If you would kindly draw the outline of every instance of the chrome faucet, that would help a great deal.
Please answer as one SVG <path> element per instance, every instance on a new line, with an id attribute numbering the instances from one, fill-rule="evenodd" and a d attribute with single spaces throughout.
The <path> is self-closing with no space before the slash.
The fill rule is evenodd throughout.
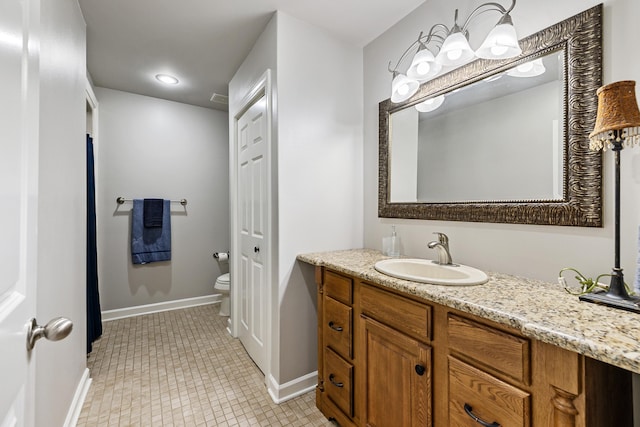
<path id="1" fill-rule="evenodd" d="M 449 251 L 449 240 L 445 233 L 438 232 L 434 232 L 438 237 L 438 241 L 432 241 L 427 244 L 430 249 L 436 249 L 438 253 L 438 261 L 433 261 L 434 263 L 442 265 L 454 265 Z"/>

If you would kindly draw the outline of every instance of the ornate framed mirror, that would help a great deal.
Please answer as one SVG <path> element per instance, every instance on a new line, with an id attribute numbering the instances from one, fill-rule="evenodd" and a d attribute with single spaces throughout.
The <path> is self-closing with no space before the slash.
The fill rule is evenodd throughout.
<path id="1" fill-rule="evenodd" d="M 598 5 L 521 40 L 522 54 L 515 58 L 500 60 L 477 60 L 422 84 L 418 92 L 407 101 L 395 104 L 388 99 L 379 104 L 379 217 L 482 222 L 602 227 L 602 153 L 589 150 L 588 135 L 593 128 L 597 107 L 596 90 L 602 85 L 602 5 Z M 425 100 L 434 100 L 433 105 L 443 103 L 431 111 L 423 104 Z M 422 112 L 414 107 L 420 103 Z"/>

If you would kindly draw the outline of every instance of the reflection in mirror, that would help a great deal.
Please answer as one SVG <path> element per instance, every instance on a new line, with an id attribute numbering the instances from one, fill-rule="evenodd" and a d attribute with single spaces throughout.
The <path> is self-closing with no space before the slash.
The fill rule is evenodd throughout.
<path id="1" fill-rule="evenodd" d="M 476 60 L 423 83 L 415 95 L 398 104 L 388 99 L 379 104 L 379 174 L 378 217 L 439 220 L 602 227 L 602 158 L 600 152 L 589 151 L 588 136 L 593 128 L 597 106 L 596 91 L 602 81 L 602 3 L 520 40 L 522 53 L 515 58 L 496 60 Z"/>
<path id="2" fill-rule="evenodd" d="M 563 157 L 564 51 L 558 51 L 514 67 L 449 93 L 423 101 L 414 108 L 408 108 L 391 113 L 389 142 L 390 152 L 390 202 L 429 202 L 434 203 L 484 201 L 561 200 L 563 196 Z"/>

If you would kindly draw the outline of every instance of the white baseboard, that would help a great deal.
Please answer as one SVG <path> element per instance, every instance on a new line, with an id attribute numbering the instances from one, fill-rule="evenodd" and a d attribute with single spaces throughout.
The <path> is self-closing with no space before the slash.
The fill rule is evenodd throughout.
<path id="1" fill-rule="evenodd" d="M 313 372 L 283 384 L 282 385 L 278 384 L 274 377 L 270 374 L 267 389 L 273 401 L 277 404 L 279 404 L 299 396 L 308 392 L 312 391 L 316 388 L 318 376 L 318 371 Z"/>
<path id="2" fill-rule="evenodd" d="M 179 309 L 204 305 L 212 304 L 220 302 L 222 298 L 222 294 L 215 294 L 204 296 L 177 300 L 118 309 L 102 311 L 102 320 L 103 322 L 159 312 Z"/>
<path id="3" fill-rule="evenodd" d="M 92 380 L 90 377 L 90 373 L 88 368 L 86 368 L 82 376 L 78 385 L 64 423 L 64 427 L 75 427 L 79 418 L 85 399 L 90 387 Z"/>

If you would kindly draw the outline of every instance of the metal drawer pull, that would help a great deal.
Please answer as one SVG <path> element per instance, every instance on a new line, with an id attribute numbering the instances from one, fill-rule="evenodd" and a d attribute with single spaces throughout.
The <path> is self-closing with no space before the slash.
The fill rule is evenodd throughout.
<path id="1" fill-rule="evenodd" d="M 475 421 L 481 425 L 485 427 L 500 427 L 500 424 L 496 422 L 490 423 L 487 422 L 483 420 L 478 417 L 472 412 L 472 408 L 469 404 L 465 403 L 464 405 L 464 409 L 467 414 L 470 417 Z"/>
<path id="2" fill-rule="evenodd" d="M 334 379 L 335 378 L 334 374 L 330 374 L 329 379 L 329 380 L 333 385 L 337 387 L 342 388 L 344 387 L 344 384 L 341 382 L 335 382 Z"/>
<path id="3" fill-rule="evenodd" d="M 341 332 L 343 331 L 343 328 L 339 326 L 333 326 L 336 324 L 332 321 L 331 320 L 328 324 L 328 326 L 332 329 L 336 331 Z"/>

